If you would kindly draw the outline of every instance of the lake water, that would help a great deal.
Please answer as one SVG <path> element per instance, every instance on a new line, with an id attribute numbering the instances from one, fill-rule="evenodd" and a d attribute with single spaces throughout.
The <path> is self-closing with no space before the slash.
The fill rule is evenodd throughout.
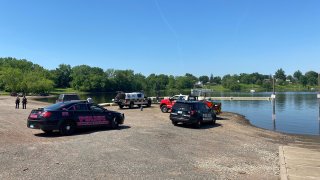
<path id="1" fill-rule="evenodd" d="M 283 93 L 277 93 L 275 104 L 275 115 L 273 115 L 273 106 L 272 101 L 222 101 L 222 111 L 235 112 L 243 115 L 255 126 L 267 129 L 282 132 L 298 134 L 320 135 L 319 103 L 315 92 L 287 92 Z M 81 99 L 87 99 L 87 97 L 93 98 L 94 102 L 99 103 L 110 102 L 115 97 L 116 93 L 96 93 L 92 94 L 80 95 Z M 227 97 L 231 96 L 236 97 L 252 97 L 250 96 L 259 97 L 270 97 L 272 93 L 268 92 L 266 93 L 216 93 L 212 96 Z M 54 103 L 57 98 L 46 98 L 41 100 L 44 101 Z"/>
<path id="2" fill-rule="evenodd" d="M 249 120 L 252 125 L 266 129 L 282 132 L 298 134 L 320 135 L 319 103 L 317 97 L 317 93 L 305 92 L 287 92 L 283 93 L 276 93 L 275 110 L 275 115 L 273 115 L 273 106 L 272 101 L 222 101 L 224 111 L 236 112 L 245 116 Z M 229 94 L 223 94 L 223 96 L 247 96 L 270 97 L 271 93 L 233 93 Z"/>

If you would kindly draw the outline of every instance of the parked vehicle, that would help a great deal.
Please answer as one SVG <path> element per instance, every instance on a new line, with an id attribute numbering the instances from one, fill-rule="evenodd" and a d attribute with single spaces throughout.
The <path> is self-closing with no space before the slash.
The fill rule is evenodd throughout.
<path id="1" fill-rule="evenodd" d="M 50 133 L 55 130 L 59 130 L 61 135 L 69 135 L 73 133 L 77 128 L 84 128 L 91 127 L 104 126 L 114 128 L 118 128 L 119 124 L 123 124 L 125 118 L 124 114 L 114 111 L 110 111 L 96 104 L 85 101 L 64 101 L 66 102 L 61 102 L 42 108 L 32 110 L 27 120 L 27 127 L 34 129 L 41 129 L 46 133 Z"/>
<path id="2" fill-rule="evenodd" d="M 207 103 L 200 101 L 178 101 L 173 105 L 172 110 L 170 114 L 170 121 L 171 119 L 173 125 L 177 125 L 179 123 L 188 124 L 192 124 L 196 126 L 194 127 L 200 128 L 203 123 L 208 123 L 215 124 L 216 122 L 216 115 L 214 111 L 205 104 Z"/>
<path id="3" fill-rule="evenodd" d="M 164 99 L 160 101 L 160 108 L 163 113 L 169 112 L 174 104 L 177 100 L 186 100 L 188 99 L 188 95 L 184 95 L 180 94 L 181 95 L 175 95 L 169 98 Z"/>
<path id="4" fill-rule="evenodd" d="M 151 106 L 151 99 L 145 96 L 144 93 L 140 92 L 134 92 L 130 93 L 118 92 L 118 93 L 115 98 L 114 101 L 121 109 L 125 106 L 129 107 L 130 109 L 134 107 L 136 105 L 139 107 L 144 106 L 142 105 L 149 107 Z"/>
<path id="5" fill-rule="evenodd" d="M 80 100 L 80 98 L 78 94 L 60 94 L 57 100 L 56 99 L 56 103 L 61 102 L 76 100 Z"/>
<path id="6" fill-rule="evenodd" d="M 222 111 L 222 104 L 220 102 L 216 102 L 209 100 L 203 100 L 207 105 L 208 107 L 214 110 L 215 114 L 220 114 Z"/>
<path id="7" fill-rule="evenodd" d="M 185 95 L 179 94 L 181 95 L 176 95 L 169 98 L 168 98 L 161 100 L 160 104 L 160 108 L 163 113 L 165 113 L 171 111 L 172 106 L 174 105 L 177 100 L 181 100 L 196 101 L 198 100 L 198 97 L 196 96 L 189 95 Z"/>

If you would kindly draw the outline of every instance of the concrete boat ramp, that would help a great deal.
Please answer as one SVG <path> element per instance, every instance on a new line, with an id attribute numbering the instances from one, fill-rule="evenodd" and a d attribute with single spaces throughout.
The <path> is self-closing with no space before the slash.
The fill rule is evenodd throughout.
<path id="1" fill-rule="evenodd" d="M 280 170 L 281 180 L 320 180 L 320 143 L 319 138 L 318 140 L 312 141 L 297 140 L 295 144 L 293 144 L 286 146 L 280 146 L 279 148 Z"/>

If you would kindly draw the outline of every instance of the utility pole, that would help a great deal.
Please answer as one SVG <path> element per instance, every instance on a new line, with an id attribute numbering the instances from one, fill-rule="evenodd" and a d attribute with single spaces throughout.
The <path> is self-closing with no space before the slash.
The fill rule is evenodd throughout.
<path id="1" fill-rule="evenodd" d="M 271 96 L 271 99 L 275 99 L 276 98 L 275 91 L 275 75 L 272 76 L 273 86 L 273 92 Z"/>
<path id="2" fill-rule="evenodd" d="M 317 98 L 320 99 L 320 73 L 318 73 L 318 91 Z"/>
<path id="3" fill-rule="evenodd" d="M 318 101 L 319 113 L 318 117 L 319 129 L 319 136 L 320 134 L 320 73 L 318 73 L 318 91 L 317 95 Z"/>
<path id="4" fill-rule="evenodd" d="M 272 116 L 273 126 L 273 130 L 276 130 L 276 106 L 275 108 L 276 102 L 274 101 L 276 101 L 275 86 L 275 75 L 272 76 L 273 86 L 273 92 L 271 96 L 272 102 Z"/>

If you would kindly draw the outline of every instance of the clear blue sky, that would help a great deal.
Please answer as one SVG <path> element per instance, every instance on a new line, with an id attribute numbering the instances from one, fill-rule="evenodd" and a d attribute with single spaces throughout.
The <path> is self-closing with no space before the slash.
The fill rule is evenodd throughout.
<path id="1" fill-rule="evenodd" d="M 145 75 L 152 73 L 161 74 L 183 75 L 188 72 L 197 76 L 204 75 L 220 75 L 259 72 L 265 74 L 271 74 L 282 67 L 288 75 L 299 69 L 303 72 L 311 70 L 320 72 L 320 0 L 314 0 L 85 0 L 30 0 L 26 1 L 16 0 L 0 0 L 0 57 L 9 57 L 24 58 L 38 64 L 48 69 L 55 69 L 60 63 L 68 64 L 72 66 L 84 64 L 103 68 L 130 69 Z"/>

